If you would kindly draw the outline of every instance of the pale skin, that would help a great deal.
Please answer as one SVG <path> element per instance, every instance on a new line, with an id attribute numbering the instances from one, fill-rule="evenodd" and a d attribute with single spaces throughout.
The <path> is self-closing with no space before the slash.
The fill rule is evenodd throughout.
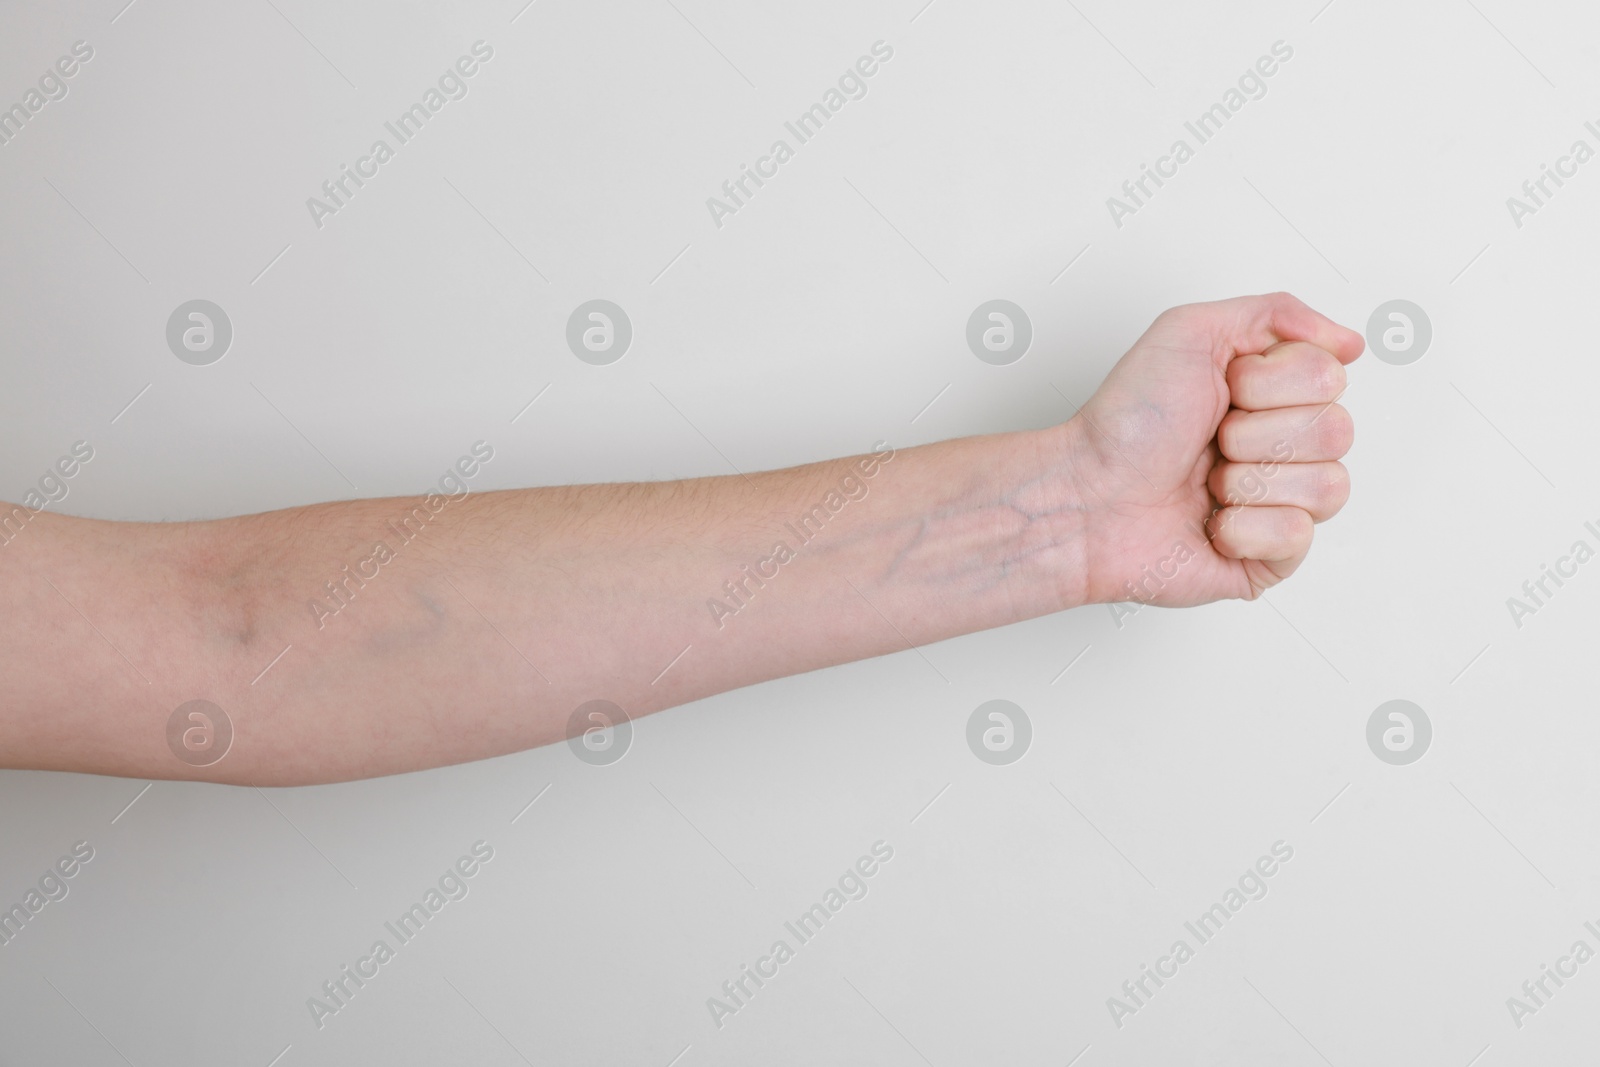
<path id="1" fill-rule="evenodd" d="M 1301 566 L 1317 524 L 1340 511 L 1350 487 L 1341 459 L 1352 443 L 1352 419 L 1336 402 L 1364 340 L 1284 293 L 1176 307 L 1160 315 L 1073 418 L 1051 428 L 964 438 L 756 474 L 472 493 L 448 504 L 335 614 L 310 607 L 344 566 L 365 559 L 416 498 L 345 501 L 207 522 L 142 524 L 36 514 L 0 550 L 0 766 L 278 786 L 344 781 L 479 759 L 564 740 L 573 710 L 593 699 L 611 700 L 633 718 L 727 690 L 1078 607 L 1135 600 L 1175 607 L 1259 595 Z M 167 722 L 175 707 L 198 698 L 225 708 L 236 733 L 227 755 L 211 767 L 190 767 L 168 749 Z M 863 488 L 800 542 L 788 529 L 852 475 Z M 782 539 L 793 558 L 760 564 Z M 769 575 L 758 588 L 745 567 Z"/>

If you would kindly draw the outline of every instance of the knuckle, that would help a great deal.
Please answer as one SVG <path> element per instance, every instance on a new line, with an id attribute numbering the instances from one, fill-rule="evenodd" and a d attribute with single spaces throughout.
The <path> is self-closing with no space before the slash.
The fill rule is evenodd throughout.
<path id="1" fill-rule="evenodd" d="M 1199 306 L 1194 303 L 1170 306 L 1157 315 L 1155 321 L 1171 326 L 1181 326 L 1186 324 L 1196 312 Z"/>
<path id="2" fill-rule="evenodd" d="M 1314 520 L 1310 513 L 1298 507 L 1286 509 L 1284 524 L 1285 541 L 1292 546 L 1299 547 L 1308 544 L 1313 536 Z"/>
<path id="3" fill-rule="evenodd" d="M 1330 514 L 1339 510 L 1348 500 L 1350 492 L 1350 475 L 1342 463 L 1330 462 L 1323 467 L 1319 474 L 1317 493 L 1318 501 L 1324 511 Z"/>
<path id="4" fill-rule="evenodd" d="M 1319 424 L 1319 442 L 1331 458 L 1344 455 L 1353 444 L 1354 434 L 1353 419 L 1345 408 L 1337 404 L 1332 403 Z"/>
<path id="5" fill-rule="evenodd" d="M 1344 366 L 1331 354 L 1318 349 L 1317 365 L 1315 372 L 1315 383 L 1318 395 L 1331 401 L 1342 393 L 1346 386 L 1347 376 Z"/>
<path id="6" fill-rule="evenodd" d="M 1303 302 L 1286 290 L 1279 290 L 1266 295 L 1266 300 L 1277 309 L 1284 311 L 1296 311 L 1303 307 Z"/>

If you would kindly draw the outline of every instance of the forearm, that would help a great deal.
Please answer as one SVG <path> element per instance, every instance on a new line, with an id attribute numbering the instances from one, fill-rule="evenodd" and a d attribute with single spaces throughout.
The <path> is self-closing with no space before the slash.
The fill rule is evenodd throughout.
<path id="1" fill-rule="evenodd" d="M 976 437 L 744 476 L 476 493 L 415 514 L 418 497 L 342 502 L 199 524 L 104 523 L 42 515 L 0 551 L 7 685 L 0 739 L 5 764 L 129 775 L 282 784 L 363 777 L 485 757 L 562 739 L 574 708 L 594 698 L 611 700 L 633 717 L 762 680 L 873 656 L 1070 607 L 1084 598 L 1088 524 L 1071 479 L 1077 429 L 1071 424 L 1049 430 Z M 175 707 L 197 697 L 215 702 L 229 714 L 236 736 L 227 758 L 201 771 L 179 761 L 167 747 L 166 722 Z"/>

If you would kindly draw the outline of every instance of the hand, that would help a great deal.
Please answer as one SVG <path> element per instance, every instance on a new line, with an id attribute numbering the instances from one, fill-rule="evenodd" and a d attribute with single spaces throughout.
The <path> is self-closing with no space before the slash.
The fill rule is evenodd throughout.
<path id="1" fill-rule="evenodd" d="M 1339 460 L 1351 446 L 1354 428 L 1348 412 L 1335 402 L 1346 386 L 1345 367 L 1365 350 L 1362 336 L 1325 318 L 1285 292 L 1176 307 L 1161 314 L 1064 429 L 1075 436 L 1081 461 L 1075 476 L 1090 518 L 1087 598 L 1092 602 L 1140 601 L 1168 606 L 1194 605 L 1225 598 L 1253 599 L 1294 572 L 1309 551 L 1314 525 L 1336 514 L 1348 498 L 1349 476 Z"/>

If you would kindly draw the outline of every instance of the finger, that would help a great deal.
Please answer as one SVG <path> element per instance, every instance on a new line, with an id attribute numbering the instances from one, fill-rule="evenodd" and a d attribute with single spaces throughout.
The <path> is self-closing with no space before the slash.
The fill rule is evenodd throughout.
<path id="1" fill-rule="evenodd" d="M 1306 342 L 1288 342 L 1273 347 L 1263 354 L 1238 356 L 1227 365 L 1226 377 L 1233 407 L 1254 411 L 1300 405 L 1324 405 L 1337 400 L 1346 387 L 1346 373 L 1343 364 L 1331 353 Z"/>
<path id="2" fill-rule="evenodd" d="M 1214 549 L 1221 555 L 1229 558 L 1282 562 L 1299 561 L 1310 549 L 1314 527 L 1312 517 L 1301 508 L 1286 506 L 1246 506 L 1222 508 L 1208 520 Z"/>
<path id="3" fill-rule="evenodd" d="M 1238 463 L 1277 462 L 1316 462 L 1340 459 L 1353 444 L 1353 422 L 1348 412 L 1337 403 L 1319 406 L 1284 407 L 1263 411 L 1230 410 L 1220 422 L 1216 437 L 1222 456 Z"/>
<path id="4" fill-rule="evenodd" d="M 1326 521 L 1338 512 L 1348 500 L 1350 489 L 1349 474 L 1341 462 L 1322 462 L 1257 464 L 1222 463 L 1213 468 L 1209 477 L 1209 489 L 1214 498 L 1227 506 L 1288 506 L 1303 509 L 1316 522 Z"/>
<path id="5" fill-rule="evenodd" d="M 1259 354 L 1280 343 L 1298 341 L 1308 342 L 1332 354 L 1344 365 L 1361 356 L 1366 342 L 1360 333 L 1339 325 L 1286 292 L 1181 306 L 1173 309 L 1167 314 L 1194 316 L 1197 323 L 1210 332 L 1219 368 L 1238 355 Z"/>

